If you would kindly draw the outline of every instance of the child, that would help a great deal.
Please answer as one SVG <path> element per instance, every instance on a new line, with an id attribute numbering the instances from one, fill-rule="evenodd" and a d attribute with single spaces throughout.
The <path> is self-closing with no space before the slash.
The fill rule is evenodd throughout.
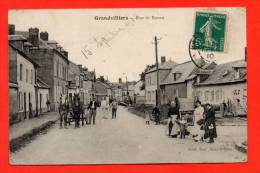
<path id="1" fill-rule="evenodd" d="M 183 119 L 179 121 L 180 135 L 181 140 L 182 138 L 185 139 L 187 128 L 187 119 L 184 117 L 181 118 Z"/>
<path id="2" fill-rule="evenodd" d="M 150 115 L 148 111 L 145 111 L 145 116 L 146 124 L 148 124 L 149 126 L 150 122 Z"/>

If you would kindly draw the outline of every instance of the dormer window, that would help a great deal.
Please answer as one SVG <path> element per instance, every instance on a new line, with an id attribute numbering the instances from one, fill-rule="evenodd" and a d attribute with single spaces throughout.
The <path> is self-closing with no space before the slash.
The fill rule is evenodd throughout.
<path id="1" fill-rule="evenodd" d="M 200 83 L 200 78 L 201 80 L 200 75 L 197 75 L 196 79 L 196 83 Z"/>
<path id="2" fill-rule="evenodd" d="M 174 72 L 176 73 L 173 73 L 173 80 L 176 81 L 181 77 L 181 73 L 177 72 Z"/>
<path id="3" fill-rule="evenodd" d="M 236 69 L 235 72 L 235 79 L 239 79 L 240 77 L 240 73 L 239 69 Z"/>

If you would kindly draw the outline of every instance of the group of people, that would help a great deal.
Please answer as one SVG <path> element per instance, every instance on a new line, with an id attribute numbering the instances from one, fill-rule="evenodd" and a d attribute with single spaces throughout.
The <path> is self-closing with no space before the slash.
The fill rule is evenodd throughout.
<path id="1" fill-rule="evenodd" d="M 80 120 L 82 120 L 82 125 L 84 125 L 84 119 L 86 123 L 91 125 L 91 124 L 95 125 L 96 123 L 96 119 L 97 109 L 99 106 L 102 114 L 103 114 L 103 118 L 107 118 L 107 116 L 110 112 L 111 109 L 112 111 L 112 119 L 115 119 L 117 114 L 117 110 L 118 104 L 116 100 L 110 100 L 108 103 L 106 99 L 101 100 L 101 104 L 99 104 L 94 97 L 87 106 L 88 107 L 84 108 L 83 104 L 80 100 L 80 98 L 78 95 L 74 95 L 73 99 L 71 103 L 69 103 L 66 100 L 63 104 L 61 100 L 59 106 L 60 122 L 60 126 L 62 127 L 64 123 L 65 128 L 70 122 L 74 120 L 75 122 L 75 127 L 79 127 L 80 123 Z"/>
<path id="2" fill-rule="evenodd" d="M 198 99 L 195 104 L 194 117 L 194 126 L 188 127 L 187 122 L 187 117 L 183 116 L 181 116 L 180 111 L 180 104 L 177 98 L 175 100 L 171 102 L 169 110 L 168 109 L 167 133 L 170 137 L 177 138 L 178 136 L 181 138 L 185 138 L 186 135 L 191 135 L 194 140 L 194 141 L 198 142 L 199 141 L 204 141 L 209 143 L 213 143 L 215 137 L 216 139 L 217 135 L 215 120 L 215 113 L 214 109 L 211 104 L 206 104 L 204 107 Z M 159 107 L 155 106 L 152 111 L 156 125 L 160 124 L 160 112 Z M 150 115 L 147 110 L 145 113 L 146 124 L 150 124 Z"/>

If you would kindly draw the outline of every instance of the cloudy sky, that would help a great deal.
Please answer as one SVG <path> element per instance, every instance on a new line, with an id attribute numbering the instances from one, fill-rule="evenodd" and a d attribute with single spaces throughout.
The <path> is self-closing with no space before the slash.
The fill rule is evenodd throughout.
<path id="1" fill-rule="evenodd" d="M 16 24 L 16 30 L 26 31 L 31 27 L 37 27 L 42 31 L 47 31 L 49 34 L 49 40 L 56 40 L 63 48 L 69 52 L 69 60 L 87 67 L 91 70 L 95 69 L 98 75 L 103 75 L 111 81 L 117 81 L 119 77 L 125 78 L 126 75 L 129 80 L 139 80 L 139 75 L 146 65 L 155 63 L 155 54 L 153 40 L 156 35 L 159 39 L 158 52 L 159 56 L 166 56 L 167 61 L 170 59 L 179 63 L 190 60 L 189 56 L 188 47 L 189 42 L 193 35 L 195 14 L 196 11 L 206 11 L 223 12 L 227 14 L 226 48 L 224 53 L 215 53 L 215 58 L 217 63 L 221 63 L 245 58 L 244 57 L 244 49 L 246 45 L 246 12 L 244 8 L 216 8 L 212 9 L 198 8 L 168 8 L 164 9 L 100 9 L 42 10 L 15 10 L 9 11 L 9 24 Z M 95 20 L 96 16 L 100 17 L 107 16 L 115 16 L 128 17 L 130 20 Z M 152 19 L 153 16 L 158 19 Z"/>

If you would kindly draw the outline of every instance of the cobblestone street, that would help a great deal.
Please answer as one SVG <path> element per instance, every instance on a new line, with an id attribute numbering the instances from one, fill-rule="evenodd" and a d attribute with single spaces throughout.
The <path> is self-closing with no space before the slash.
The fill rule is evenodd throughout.
<path id="1" fill-rule="evenodd" d="M 169 138 L 165 133 L 166 127 L 162 125 L 158 126 L 153 124 L 149 125 L 145 125 L 145 120 L 129 112 L 123 107 L 119 107 L 117 119 L 111 119 L 110 114 L 107 119 L 103 119 L 99 110 L 97 116 L 97 123 L 95 126 L 91 125 L 86 125 L 75 130 L 74 124 L 66 128 L 59 129 L 59 123 L 57 123 L 45 134 L 40 135 L 24 147 L 14 153 L 10 153 L 10 163 L 15 164 L 94 164 L 133 163 L 180 163 L 203 162 L 243 162 L 247 161 L 247 155 L 240 152 L 235 149 L 235 143 L 246 139 L 247 130 L 247 126 L 217 126 L 218 136 L 214 144 L 202 143 L 195 143 L 190 136 L 185 139 L 179 139 Z"/>

